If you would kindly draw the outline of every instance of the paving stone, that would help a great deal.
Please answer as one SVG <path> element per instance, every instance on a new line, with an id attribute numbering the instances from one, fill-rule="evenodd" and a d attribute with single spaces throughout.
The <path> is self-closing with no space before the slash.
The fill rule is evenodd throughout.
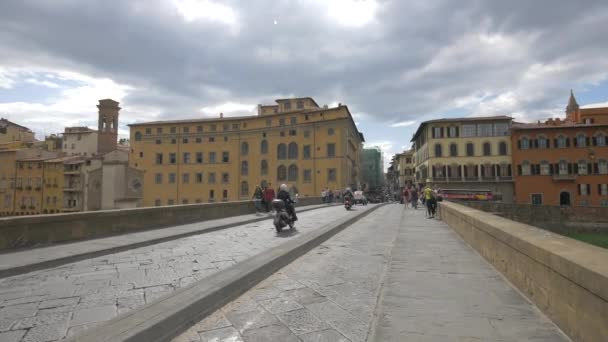
<path id="1" fill-rule="evenodd" d="M 243 335 L 244 342 L 265 342 L 270 341 L 293 342 L 299 342 L 298 338 L 290 329 L 285 326 L 281 324 L 274 324 L 254 329 L 247 330 Z"/>
<path id="2" fill-rule="evenodd" d="M 31 303 L 35 303 L 43 301 L 47 299 L 49 297 L 46 295 L 32 295 L 30 296 L 29 296 L 18 298 L 7 300 L 5 300 L 2 304 L 2 306 L 9 306 L 21 304 Z"/>
<path id="3" fill-rule="evenodd" d="M 35 326 L 44 325 L 51 325 L 56 324 L 60 325 L 65 322 L 69 321 L 72 316 L 72 312 L 65 312 L 61 313 L 54 313 L 46 315 L 42 315 L 33 317 L 25 318 L 18 320 L 12 328 L 15 329 L 19 329 L 30 328 Z"/>
<path id="4" fill-rule="evenodd" d="M 200 339 L 203 342 L 244 342 L 244 340 L 236 329 L 232 327 L 225 327 L 227 328 L 222 328 L 203 332 L 199 333 Z"/>
<path id="5" fill-rule="evenodd" d="M 0 332 L 6 331 L 10 329 L 10 328 L 15 322 L 15 318 L 0 318 Z"/>
<path id="6" fill-rule="evenodd" d="M 327 297 L 321 295 L 317 292 L 311 289 L 306 287 L 307 288 L 302 288 L 293 290 L 285 291 L 281 293 L 281 297 L 291 299 L 297 301 L 299 304 L 304 305 L 315 303 L 323 302 L 327 301 Z"/>
<path id="7" fill-rule="evenodd" d="M 37 316 L 58 313 L 67 312 L 71 312 L 75 310 L 77 306 L 73 305 L 69 305 L 71 306 L 65 306 L 39 310 L 36 314 Z"/>
<path id="8" fill-rule="evenodd" d="M 272 284 L 272 286 L 279 289 L 280 290 L 284 291 L 297 289 L 302 288 L 306 288 L 306 286 L 294 280 L 290 279 L 281 279 L 274 281 Z"/>
<path id="9" fill-rule="evenodd" d="M 115 304 L 105 306 L 85 308 L 74 311 L 72 319 L 69 323 L 70 327 L 75 326 L 92 323 L 105 321 L 110 319 L 116 316 L 117 312 Z"/>
<path id="10" fill-rule="evenodd" d="M 222 311 L 218 310 L 189 329 L 199 332 L 221 328 L 231 326 L 231 324 L 225 316 Z"/>
<path id="11" fill-rule="evenodd" d="M 317 331 L 301 335 L 298 336 L 301 342 L 352 342 L 334 329 L 326 329 L 328 330 Z M 411 340 L 406 340 L 409 341 Z"/>
<path id="12" fill-rule="evenodd" d="M 41 309 L 53 308 L 57 307 L 74 305 L 78 303 L 80 299 L 79 297 L 72 297 L 70 298 L 52 299 L 41 302 L 38 308 Z"/>
<path id="13" fill-rule="evenodd" d="M 149 287 L 144 289 L 145 295 L 145 299 L 146 303 L 150 303 L 156 300 L 157 299 L 167 295 L 173 292 L 174 290 L 173 286 L 167 285 L 163 285 L 159 286 Z"/>
<path id="14" fill-rule="evenodd" d="M 75 326 L 69 328 L 66 335 L 66 338 L 70 338 L 78 335 L 85 331 L 94 327 L 100 324 L 100 322 L 96 323 L 93 323 Z"/>
<path id="15" fill-rule="evenodd" d="M 273 324 L 279 323 L 277 317 L 262 309 L 258 309 L 258 310 L 246 312 L 231 312 L 226 314 L 227 319 L 231 322 L 234 327 L 238 329 L 242 333 L 249 329 L 253 329 L 268 325 Z"/>
<path id="16" fill-rule="evenodd" d="M 301 309 L 304 307 L 294 300 L 283 297 L 270 299 L 258 302 L 260 305 L 270 312 L 274 314 Z"/>
<path id="17" fill-rule="evenodd" d="M 300 309 L 293 311 L 286 312 L 276 315 L 280 320 L 289 327 L 289 329 L 297 335 L 303 334 L 315 331 L 324 330 L 330 328 L 328 324 L 320 320 L 309 311 L 306 309 Z"/>
<path id="18" fill-rule="evenodd" d="M 35 315 L 37 311 L 38 303 L 31 303 L 21 304 L 10 306 L 5 307 L 0 310 L 0 318 L 7 319 L 9 318 L 14 319 L 26 317 L 30 317 Z"/>
<path id="19" fill-rule="evenodd" d="M 0 341 L 5 342 L 20 342 L 25 334 L 26 334 L 27 330 L 11 330 L 13 331 L 9 331 L 0 333 Z"/>
<path id="20" fill-rule="evenodd" d="M 22 342 L 43 342 L 56 341 L 64 338 L 67 332 L 67 322 L 59 324 L 43 325 L 39 325 L 32 328 L 28 330 L 27 334 L 23 338 Z"/>

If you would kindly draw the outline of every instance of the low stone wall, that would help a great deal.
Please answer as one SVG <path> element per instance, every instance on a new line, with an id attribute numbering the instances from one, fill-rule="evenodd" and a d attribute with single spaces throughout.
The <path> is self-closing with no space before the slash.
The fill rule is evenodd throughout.
<path id="1" fill-rule="evenodd" d="M 531 226 L 455 203 L 442 202 L 439 207 L 439 216 L 468 243 L 501 272 L 566 333 L 575 341 L 608 341 L 608 250 L 581 242 Z"/>
<path id="2" fill-rule="evenodd" d="M 562 233 L 573 231 L 590 231 L 608 233 L 608 207 L 571 207 L 549 206 L 537 206 L 525 204 L 513 204 L 493 202 L 477 201 L 463 201 L 458 203 L 487 212 L 493 213 L 512 220 L 532 225 L 553 231 Z"/>
<path id="3" fill-rule="evenodd" d="M 240 201 L 238 202 L 227 202 L 153 207 L 73 213 L 27 216 L 0 218 L 0 250 L 4 250 L 39 245 L 103 237 L 202 221 L 255 213 L 254 203 L 250 201 Z M 299 198 L 297 206 L 322 204 L 322 200 L 318 198 Z"/>

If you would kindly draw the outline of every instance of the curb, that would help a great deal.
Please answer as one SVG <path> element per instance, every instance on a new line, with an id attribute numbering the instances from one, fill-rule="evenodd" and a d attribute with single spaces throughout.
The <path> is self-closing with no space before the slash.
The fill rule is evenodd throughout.
<path id="1" fill-rule="evenodd" d="M 247 291 L 258 283 L 346 228 L 384 205 L 381 204 L 355 216 L 333 221 L 320 228 L 264 252 L 208 277 L 187 287 L 180 289 L 169 295 L 133 311 L 115 318 L 101 325 L 86 331 L 81 335 L 65 340 L 71 342 L 81 341 L 108 342 L 133 342 L 142 341 L 153 342 L 168 341 L 177 336 L 191 326 Z"/>
<path id="2" fill-rule="evenodd" d="M 269 219 L 269 216 L 255 218 L 201 229 L 153 239 L 102 249 L 66 256 L 25 265 L 0 270 L 0 279 L 8 277 L 45 269 L 56 267 L 67 264 L 97 257 L 120 252 L 131 249 L 143 247 L 182 238 L 195 235 L 199 235 L 230 228 L 237 226 L 263 221 Z M 305 212 L 328 207 L 331 205 L 320 205 L 313 208 L 304 209 L 297 212 Z M 159 228 L 159 230 L 164 229 L 170 229 L 171 227 Z"/>

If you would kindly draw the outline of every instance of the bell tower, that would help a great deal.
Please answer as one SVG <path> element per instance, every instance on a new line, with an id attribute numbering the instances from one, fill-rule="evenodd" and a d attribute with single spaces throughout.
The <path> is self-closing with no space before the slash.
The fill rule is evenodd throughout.
<path id="1" fill-rule="evenodd" d="M 120 108 L 119 106 L 119 102 L 109 99 L 105 99 L 103 100 L 99 100 L 98 109 L 98 153 L 102 154 L 116 150 L 117 146 L 118 132 L 118 121 Z"/>
<path id="2" fill-rule="evenodd" d="M 579 110 L 580 108 L 575 98 L 572 89 L 571 92 L 568 104 L 566 108 L 566 120 L 568 120 L 574 123 L 578 123 L 580 120 L 580 114 Z"/>

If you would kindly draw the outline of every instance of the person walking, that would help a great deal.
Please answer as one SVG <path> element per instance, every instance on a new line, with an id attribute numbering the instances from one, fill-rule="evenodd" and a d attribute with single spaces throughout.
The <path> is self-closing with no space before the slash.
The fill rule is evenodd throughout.
<path id="1" fill-rule="evenodd" d="M 328 194 L 329 199 L 329 203 L 334 203 L 334 194 L 332 190 L 328 190 L 329 196 Z"/>
<path id="2" fill-rule="evenodd" d="M 418 201 L 418 191 L 417 193 L 416 189 L 413 189 L 411 193 L 411 202 L 413 209 L 417 209 Z"/>
<path id="3" fill-rule="evenodd" d="M 428 185 L 424 190 L 424 195 L 425 201 L 427 208 L 427 217 L 430 218 L 434 218 L 436 205 L 435 203 L 434 192 Z"/>
<path id="4" fill-rule="evenodd" d="M 327 191 L 325 187 L 323 190 L 322 188 L 321 195 L 323 203 L 327 203 Z"/>
<path id="5" fill-rule="evenodd" d="M 264 196 L 263 191 L 260 185 L 257 185 L 254 192 L 253 197 L 254 202 L 256 210 L 256 216 L 259 216 L 265 209 L 264 210 L 264 205 L 262 204 L 263 198 Z"/>
<path id="6" fill-rule="evenodd" d="M 271 213 L 273 209 L 272 208 L 272 201 L 275 197 L 275 192 L 273 188 L 272 187 L 271 183 L 269 183 L 264 191 L 264 197 L 263 195 L 264 200 L 266 203 L 266 212 Z"/>
<path id="7" fill-rule="evenodd" d="M 408 208 L 408 204 L 410 200 L 410 193 L 408 189 L 406 188 L 405 187 L 403 194 L 403 202 L 406 209 Z"/>

